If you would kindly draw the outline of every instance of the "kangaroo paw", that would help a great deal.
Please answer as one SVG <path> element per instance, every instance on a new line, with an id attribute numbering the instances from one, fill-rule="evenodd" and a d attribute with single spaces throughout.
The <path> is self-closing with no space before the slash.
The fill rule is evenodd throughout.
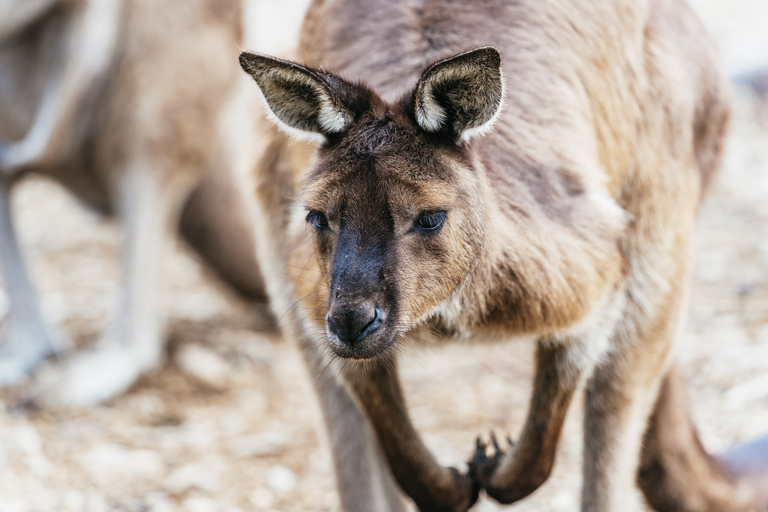
<path id="1" fill-rule="evenodd" d="M 489 445 L 483 442 L 479 435 L 476 441 L 475 453 L 472 459 L 469 463 L 469 474 L 473 477 L 480 487 L 486 488 L 494 474 L 506 452 L 500 446 L 494 432 L 490 432 L 490 446 L 492 449 L 492 454 L 488 454 Z M 510 448 L 513 448 L 514 444 L 510 437 L 507 437 L 507 441 Z"/>

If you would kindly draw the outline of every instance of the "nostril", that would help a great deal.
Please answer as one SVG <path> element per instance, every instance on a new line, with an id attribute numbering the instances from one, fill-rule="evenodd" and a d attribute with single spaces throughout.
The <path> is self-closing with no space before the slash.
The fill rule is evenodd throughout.
<path id="1" fill-rule="evenodd" d="M 338 336 L 342 341 L 346 342 L 346 340 L 343 336 L 339 330 L 337 325 L 331 314 L 327 314 L 326 321 L 328 326 L 331 331 L 332 332 Z"/>
<path id="2" fill-rule="evenodd" d="M 379 308 L 375 308 L 373 312 L 373 316 L 370 320 L 365 326 L 356 341 L 360 341 L 368 335 L 377 329 L 382 324 L 381 312 Z"/>
<path id="3" fill-rule="evenodd" d="M 349 345 L 353 345 L 360 341 L 379 328 L 382 323 L 383 317 L 381 310 L 378 308 L 372 308 L 364 307 L 362 308 L 357 308 L 333 311 L 328 315 L 326 320 L 330 331 L 337 335 L 341 341 Z"/>

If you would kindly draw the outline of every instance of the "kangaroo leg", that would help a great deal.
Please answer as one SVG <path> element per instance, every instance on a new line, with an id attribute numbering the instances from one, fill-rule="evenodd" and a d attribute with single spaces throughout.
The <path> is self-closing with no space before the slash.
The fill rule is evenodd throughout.
<path id="1" fill-rule="evenodd" d="M 683 382 L 674 367 L 665 376 L 644 438 L 640 469 L 637 476 L 638 483 L 650 505 L 659 512 L 745 512 L 751 510 L 768 510 L 768 490 L 761 496 L 757 495 L 757 486 L 751 488 L 749 480 L 743 481 L 739 478 L 738 471 L 731 471 L 714 457 L 708 454 L 702 445 L 692 421 Z"/>
<path id="2" fill-rule="evenodd" d="M 485 458 L 485 446 L 480 446 L 473 465 L 481 483 L 487 494 L 499 502 L 507 504 L 524 498 L 543 484 L 549 476 L 553 467 L 562 429 L 571 400 L 583 377 L 591 366 L 593 358 L 589 357 L 579 342 L 559 343 L 545 341 L 538 344 L 536 356 L 536 370 L 530 408 L 520 439 L 506 454 L 498 450 L 493 458 Z"/>
<path id="3" fill-rule="evenodd" d="M 180 228 L 183 236 L 223 280 L 245 297 L 255 302 L 267 302 L 265 285 L 256 260 L 254 236 L 245 201 L 237 187 L 231 172 L 226 169 L 213 169 L 193 191 L 182 210 Z"/>
<path id="4" fill-rule="evenodd" d="M 13 225 L 10 204 L 10 192 L 11 184 L 6 180 L 0 178 L 0 266 L 2 270 L 6 289 L 10 299 L 10 314 L 6 322 L 3 344 L 0 345 L 0 385 L 7 385 L 15 383 L 22 379 L 49 355 L 61 348 L 60 340 L 44 319 L 41 313 L 33 286 L 29 278 Z"/>
<path id="5" fill-rule="evenodd" d="M 36 401 L 46 405 L 89 405 L 109 399 L 124 391 L 136 380 L 140 373 L 159 365 L 163 354 L 162 325 L 158 298 L 159 264 L 162 250 L 188 187 L 160 181 L 167 178 L 150 165 L 134 163 L 116 175 L 116 193 L 118 208 L 123 225 L 124 244 L 120 293 L 115 320 L 93 350 L 76 354 L 62 366 L 52 367 L 40 377 Z"/>
<path id="6" fill-rule="evenodd" d="M 389 355 L 384 359 L 346 366 L 343 371 L 371 421 L 396 481 L 407 495 L 412 498 L 421 511 L 439 511 L 454 512 L 467 510 L 478 498 L 479 486 L 468 474 L 461 474 L 455 469 L 441 466 L 423 443 L 408 416 L 397 375 L 395 356 Z"/>
<path id="7" fill-rule="evenodd" d="M 116 318 L 111 333 L 101 341 L 102 346 L 126 347 L 131 350 L 140 370 L 154 368 L 161 362 L 163 350 L 162 335 L 162 316 L 160 312 L 158 297 L 159 265 L 163 250 L 172 233 L 172 227 L 177 219 L 183 198 L 188 195 L 189 185 L 162 181 L 170 179 L 149 165 L 134 165 L 118 176 L 119 209 L 123 224 L 124 242 L 121 291 Z"/>
<path id="8" fill-rule="evenodd" d="M 92 82 L 106 70 L 111 61 L 114 45 L 117 39 L 121 0 L 89 0 L 74 6 L 65 41 L 65 56 L 57 71 L 49 79 L 33 124 L 26 136 L 20 141 L 0 145 L 0 175 L 11 176 L 29 168 L 50 165 L 63 154 L 75 115 Z"/>

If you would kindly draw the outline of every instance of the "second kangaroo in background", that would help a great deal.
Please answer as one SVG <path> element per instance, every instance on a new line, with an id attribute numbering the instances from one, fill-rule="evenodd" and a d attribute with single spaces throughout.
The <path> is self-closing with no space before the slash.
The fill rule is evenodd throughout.
<path id="1" fill-rule="evenodd" d="M 499 502 L 511 503 L 535 491 L 551 473 L 565 416 L 576 389 L 586 386 L 582 511 L 613 512 L 629 508 L 636 478 L 652 507 L 673 511 L 768 511 L 768 492 L 747 474 L 731 472 L 704 451 L 692 426 L 674 369 L 674 344 L 684 308 L 696 211 L 718 167 L 729 115 L 728 87 L 707 36 L 683 1 L 444 0 L 363 2 L 354 0 L 316 0 L 307 15 L 301 49 L 306 66 L 253 53 L 242 53 L 241 66 L 255 79 L 279 125 L 288 132 L 319 142 L 315 164 L 307 171 L 291 162 L 297 155 L 277 135 L 258 172 L 263 242 L 273 246 L 261 253 L 272 301 L 281 308 L 302 296 L 304 309 L 290 310 L 311 366 L 336 365 L 342 384 L 324 375 L 317 383 L 334 449 L 342 502 L 347 510 L 391 510 L 399 506 L 386 474 L 374 469 L 380 448 L 399 487 L 424 511 L 465 511 L 477 500 L 480 487 Z M 528 339 L 537 346 L 535 383 L 529 413 L 518 443 L 506 452 L 479 444 L 468 474 L 440 466 L 421 440 L 409 419 L 397 375 L 397 348 L 409 338 L 425 338 L 437 332 L 437 339 Z M 279 215 L 295 197 L 300 201 L 315 243 L 290 245 L 306 228 Z M 306 270 L 291 283 L 278 277 L 290 269 L 280 259 L 290 254 L 291 264 Z M 379 441 L 376 447 L 354 403 L 360 404 Z"/>
<path id="2" fill-rule="evenodd" d="M 256 262 L 246 200 L 232 170 L 234 156 L 228 148 L 218 122 L 242 77 L 234 57 L 243 34 L 241 0 L 150 1 L 143 0 L 0 0 L 0 266 L 11 304 L 9 317 L 0 338 L 0 385 L 13 384 L 26 378 L 48 356 L 61 347 L 60 340 L 41 313 L 15 232 L 10 203 L 12 189 L 26 173 L 47 175 L 66 187 L 85 204 L 120 218 L 124 235 L 122 276 L 115 318 L 94 349 L 77 353 L 36 376 L 34 398 L 40 405 L 87 405 L 107 400 L 126 390 L 142 373 L 157 368 L 164 356 L 164 322 L 158 288 L 163 247 L 177 228 L 220 277 L 248 299 L 265 302 L 264 284 Z"/>

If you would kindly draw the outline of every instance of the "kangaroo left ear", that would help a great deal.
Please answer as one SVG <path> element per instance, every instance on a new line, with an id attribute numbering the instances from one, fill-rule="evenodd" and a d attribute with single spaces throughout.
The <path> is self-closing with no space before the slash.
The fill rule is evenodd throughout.
<path id="1" fill-rule="evenodd" d="M 501 68 L 501 55 L 495 47 L 483 47 L 437 62 L 424 71 L 414 94 L 413 103 L 417 122 L 422 129 L 428 132 L 451 131 L 457 141 L 466 142 L 471 138 L 488 132 L 501 111 L 504 92 L 504 86 Z"/>

